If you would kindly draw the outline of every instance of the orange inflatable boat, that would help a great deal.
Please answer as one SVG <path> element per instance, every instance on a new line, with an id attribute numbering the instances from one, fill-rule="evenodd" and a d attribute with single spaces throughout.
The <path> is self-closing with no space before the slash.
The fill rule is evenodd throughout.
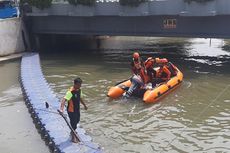
<path id="1" fill-rule="evenodd" d="M 171 78 L 169 81 L 161 83 L 160 85 L 155 87 L 156 88 L 148 89 L 146 90 L 143 96 L 143 101 L 146 103 L 153 103 L 157 101 L 165 95 L 170 92 L 174 89 L 179 86 L 183 79 L 183 75 L 181 71 L 176 67 L 175 66 L 176 72 L 176 76 L 172 77 Z M 115 99 L 121 97 L 127 90 L 131 85 L 131 81 L 129 80 L 125 80 L 125 81 L 120 83 L 115 86 L 110 88 L 108 92 L 107 96 L 113 99 Z M 157 67 L 156 70 L 158 69 Z"/>

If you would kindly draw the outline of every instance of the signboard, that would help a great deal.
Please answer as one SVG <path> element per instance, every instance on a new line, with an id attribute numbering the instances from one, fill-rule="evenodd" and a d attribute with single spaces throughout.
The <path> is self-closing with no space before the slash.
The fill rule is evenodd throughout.
<path id="1" fill-rule="evenodd" d="M 177 25 L 177 19 L 164 19 L 163 22 L 163 28 L 166 29 L 175 29 Z"/>

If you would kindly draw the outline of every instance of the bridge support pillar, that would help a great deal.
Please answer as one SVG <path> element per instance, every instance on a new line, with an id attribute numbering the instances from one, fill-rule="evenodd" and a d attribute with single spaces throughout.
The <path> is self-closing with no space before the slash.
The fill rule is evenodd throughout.
<path id="1" fill-rule="evenodd" d="M 36 35 L 34 36 L 35 40 L 35 47 L 36 51 L 39 51 L 40 49 L 40 39 L 38 35 Z"/>
<path id="2" fill-rule="evenodd" d="M 101 46 L 101 42 L 100 38 L 96 38 L 96 44 L 98 50 Z"/>
<path id="3" fill-rule="evenodd" d="M 57 39 L 55 35 L 53 34 L 51 34 L 51 46 L 54 47 L 57 42 L 56 39 Z"/>

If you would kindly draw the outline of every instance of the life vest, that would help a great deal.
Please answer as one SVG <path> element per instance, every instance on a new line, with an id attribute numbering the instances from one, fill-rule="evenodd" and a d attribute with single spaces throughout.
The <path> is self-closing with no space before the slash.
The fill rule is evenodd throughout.
<path id="1" fill-rule="evenodd" d="M 164 64 L 168 63 L 168 60 L 165 58 L 159 59 L 161 58 L 155 58 L 155 62 L 158 64 Z"/>
<path id="2" fill-rule="evenodd" d="M 133 74 L 134 73 L 135 74 L 139 74 L 142 67 L 144 66 L 142 60 L 140 59 L 137 61 L 132 60 L 131 65 Z"/>
<path id="3" fill-rule="evenodd" d="M 153 68 L 154 64 L 154 59 L 151 57 L 150 57 L 145 61 L 144 65 L 145 63 L 145 67 L 147 71 L 149 68 Z"/>
<path id="4" fill-rule="evenodd" d="M 144 64 L 140 58 L 137 62 L 133 61 L 132 62 L 131 64 L 133 73 L 136 75 L 139 75 L 141 78 L 143 82 L 143 83 L 147 83 L 149 80 L 149 78 L 146 73 Z"/>
<path id="5" fill-rule="evenodd" d="M 155 63 L 160 64 L 164 64 L 168 63 L 168 60 L 165 58 L 162 59 L 158 58 L 152 59 L 154 58 L 150 57 L 145 61 L 145 67 L 146 69 L 153 68 L 153 67 Z"/>
<path id="6" fill-rule="evenodd" d="M 75 90 L 72 86 L 69 91 L 72 93 L 72 97 L 71 98 L 68 102 L 68 104 L 67 108 L 68 112 L 79 112 L 80 110 L 80 105 L 81 93 L 81 89 L 77 90 Z"/>
<path id="7" fill-rule="evenodd" d="M 143 80 L 142 81 L 144 84 L 148 82 L 149 80 L 149 78 L 146 72 L 145 73 L 145 69 L 146 68 L 142 67 L 141 68 L 137 70 L 136 68 L 135 72 L 133 69 L 135 75 L 141 76 L 139 77 Z"/>
<path id="8" fill-rule="evenodd" d="M 140 61 L 136 62 L 134 62 L 134 67 L 139 70 L 139 68 L 140 70 L 142 66 Z"/>
<path id="9" fill-rule="evenodd" d="M 157 78 L 168 79 L 171 77 L 171 73 L 165 65 L 159 69 L 156 74 L 156 76 Z"/>
<path id="10" fill-rule="evenodd" d="M 140 74 L 139 74 L 142 79 L 145 85 L 147 82 L 148 84 L 149 78 L 146 72 L 145 73 L 145 69 L 143 66 L 140 70 Z"/>

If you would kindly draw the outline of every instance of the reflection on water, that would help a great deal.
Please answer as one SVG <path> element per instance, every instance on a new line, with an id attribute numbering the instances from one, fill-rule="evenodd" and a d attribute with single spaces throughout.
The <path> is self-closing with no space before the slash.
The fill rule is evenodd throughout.
<path id="1" fill-rule="evenodd" d="M 80 76 L 83 80 L 83 91 L 85 95 L 85 100 L 90 108 L 86 111 L 82 110 L 81 120 L 81 124 L 93 138 L 95 142 L 99 142 L 106 152 L 110 153 L 123 152 L 210 152 L 228 152 L 230 144 L 230 136 L 229 134 L 230 124 L 229 120 L 230 114 L 229 98 L 230 90 L 229 84 L 230 80 L 230 53 L 226 49 L 228 45 L 225 40 L 212 39 L 210 44 L 210 39 L 187 39 L 165 38 L 122 37 L 101 38 L 99 48 L 81 49 L 74 48 L 74 51 L 69 52 L 65 50 L 59 53 L 42 53 L 41 57 L 42 61 L 43 70 L 48 81 L 60 98 L 64 95 L 66 91 L 71 85 L 74 78 Z M 131 58 L 131 54 L 137 49 L 145 60 L 148 56 L 161 57 L 166 57 L 176 65 L 184 74 L 184 81 L 179 88 L 156 104 L 145 105 L 140 99 L 131 99 L 127 101 L 120 99 L 109 101 L 106 96 L 108 89 L 116 83 L 131 76 L 130 75 L 129 62 Z"/>
<path id="2" fill-rule="evenodd" d="M 0 89 L 0 120 L 1 124 L 0 129 L 0 152 L 5 153 L 14 153 L 18 152 L 23 153 L 42 153 L 40 152 L 48 153 L 49 151 L 45 144 L 41 139 L 34 125 L 25 105 L 23 100 L 20 86 L 18 81 L 19 67 L 20 66 L 19 61 L 15 62 L 5 63 L 0 63 L 0 78 L 1 82 Z"/>
<path id="3" fill-rule="evenodd" d="M 188 46 L 189 50 L 189 55 L 192 56 L 210 56 L 208 57 L 216 56 L 214 57 L 219 56 L 230 55 L 230 53 L 223 50 L 221 50 L 221 48 L 224 44 L 224 40 L 218 39 L 204 39 L 196 38 L 198 39 L 193 39 L 192 42 L 193 42 L 191 46 Z"/>

